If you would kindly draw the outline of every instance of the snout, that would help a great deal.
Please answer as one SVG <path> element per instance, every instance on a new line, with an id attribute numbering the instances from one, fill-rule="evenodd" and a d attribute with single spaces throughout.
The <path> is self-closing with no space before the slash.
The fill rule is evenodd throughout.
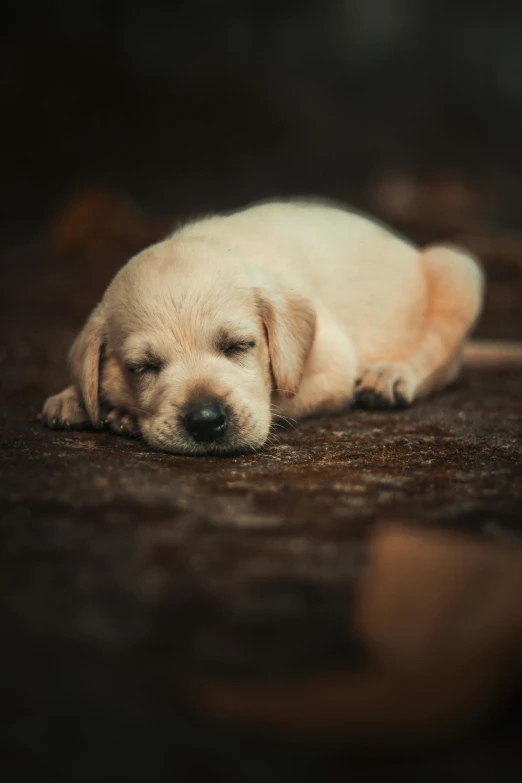
<path id="1" fill-rule="evenodd" d="M 213 442 L 221 438 L 226 434 L 229 424 L 229 413 L 228 409 L 219 398 L 211 398 L 194 401 L 185 406 L 181 416 L 181 421 L 184 428 L 193 440 L 199 443 L 208 443 Z"/>

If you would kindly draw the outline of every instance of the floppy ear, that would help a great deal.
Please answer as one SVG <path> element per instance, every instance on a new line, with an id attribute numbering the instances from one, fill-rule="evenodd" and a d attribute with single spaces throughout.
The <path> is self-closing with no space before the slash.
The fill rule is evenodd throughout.
<path id="1" fill-rule="evenodd" d="M 285 292 L 271 291 L 267 289 L 258 289 L 258 305 L 266 330 L 272 371 L 277 389 L 287 395 L 296 393 L 302 380 L 305 364 L 313 343 L 316 326 L 316 313 L 312 301 L 294 291 Z"/>
<path id="2" fill-rule="evenodd" d="M 69 364 L 74 381 L 80 389 L 85 407 L 89 415 L 92 424 L 96 427 L 101 427 L 99 392 L 99 380 L 101 353 L 103 346 L 105 321 L 102 315 L 100 304 L 92 313 L 81 332 L 76 339 L 69 352 Z"/>

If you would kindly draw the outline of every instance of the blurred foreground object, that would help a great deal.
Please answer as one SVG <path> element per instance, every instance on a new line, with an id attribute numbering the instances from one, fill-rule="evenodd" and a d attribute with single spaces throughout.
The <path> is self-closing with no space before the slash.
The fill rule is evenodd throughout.
<path id="1" fill-rule="evenodd" d="M 325 671 L 291 681 L 262 683 L 213 681 L 194 687 L 194 699 L 203 711 L 217 717 L 270 725 L 292 732 L 346 735 L 358 741 L 396 740 L 410 742 L 448 734 L 465 727 L 499 703 L 520 680 L 522 672 L 522 548 L 437 533 L 382 528 L 370 545 L 369 561 L 360 581 L 355 607 L 355 625 L 367 654 L 365 664 L 358 670 Z"/>

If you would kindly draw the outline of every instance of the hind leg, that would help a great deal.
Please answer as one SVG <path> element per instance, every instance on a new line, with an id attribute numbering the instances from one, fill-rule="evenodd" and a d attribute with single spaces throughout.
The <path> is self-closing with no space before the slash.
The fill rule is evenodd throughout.
<path id="1" fill-rule="evenodd" d="M 434 246 L 422 252 L 419 260 L 426 276 L 428 295 L 428 308 L 424 331 L 418 344 L 410 354 L 395 361 L 382 361 L 364 370 L 356 383 L 355 400 L 364 407 L 375 408 L 402 407 L 444 386 L 456 377 L 460 364 L 459 356 L 463 342 L 478 317 L 482 303 L 483 281 L 481 270 L 473 259 L 463 252 L 450 247 Z"/>

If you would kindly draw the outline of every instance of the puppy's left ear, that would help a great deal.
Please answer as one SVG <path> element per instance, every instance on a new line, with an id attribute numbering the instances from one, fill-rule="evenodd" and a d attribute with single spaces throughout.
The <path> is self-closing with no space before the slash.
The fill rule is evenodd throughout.
<path id="1" fill-rule="evenodd" d="M 277 389 L 287 395 L 296 393 L 302 380 L 305 365 L 313 343 L 316 327 L 316 312 L 312 301 L 295 291 L 283 292 L 259 288 L 258 293 L 258 308 L 266 329 L 272 371 Z"/>
<path id="2" fill-rule="evenodd" d="M 105 321 L 100 304 L 92 313 L 81 332 L 73 343 L 69 353 L 69 364 L 74 381 L 80 390 L 84 404 L 92 424 L 96 427 L 101 427 L 101 416 L 99 394 L 99 382 L 101 355 L 104 343 Z"/>

